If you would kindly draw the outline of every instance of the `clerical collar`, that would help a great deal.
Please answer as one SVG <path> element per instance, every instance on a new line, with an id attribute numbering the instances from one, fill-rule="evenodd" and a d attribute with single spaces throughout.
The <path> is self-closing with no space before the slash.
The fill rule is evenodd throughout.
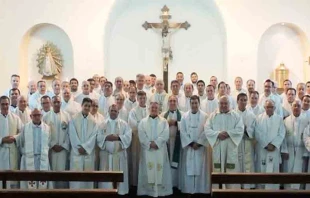
<path id="1" fill-rule="evenodd" d="M 211 99 L 208 98 L 209 101 L 213 101 L 215 98 L 214 97 Z"/>
<path id="2" fill-rule="evenodd" d="M 41 126 L 42 122 L 41 122 L 38 124 L 33 123 L 33 126 L 36 128 L 41 128 Z"/>
<path id="3" fill-rule="evenodd" d="M 12 107 L 15 108 L 18 106 L 16 105 L 11 104 Z"/>
<path id="4" fill-rule="evenodd" d="M 244 110 L 241 110 L 238 108 L 239 111 L 242 112 L 246 111 L 246 107 Z"/>
<path id="5" fill-rule="evenodd" d="M 218 111 L 222 114 L 226 114 L 230 113 L 230 110 L 226 111 L 228 112 L 224 112 Z"/>
<path id="6" fill-rule="evenodd" d="M 88 113 L 87 115 L 82 113 L 82 115 L 85 119 L 86 118 L 88 117 Z"/>
<path id="7" fill-rule="evenodd" d="M 129 102 L 130 101 L 133 103 L 137 102 L 136 101 L 135 99 L 134 101 L 129 98 Z"/>
<path id="8" fill-rule="evenodd" d="M 200 111 L 193 112 L 191 110 L 191 114 L 196 114 Z"/>
<path id="9" fill-rule="evenodd" d="M 155 119 L 159 116 L 158 115 L 154 116 L 149 115 L 150 118 Z"/>
<path id="10" fill-rule="evenodd" d="M 145 106 L 138 106 L 141 108 L 146 108 L 146 104 Z"/>
<path id="11" fill-rule="evenodd" d="M 116 122 L 118 118 L 112 119 L 109 117 L 108 120 L 110 122 Z"/>
<path id="12" fill-rule="evenodd" d="M 175 113 L 177 111 L 175 110 L 169 110 L 170 113 Z"/>

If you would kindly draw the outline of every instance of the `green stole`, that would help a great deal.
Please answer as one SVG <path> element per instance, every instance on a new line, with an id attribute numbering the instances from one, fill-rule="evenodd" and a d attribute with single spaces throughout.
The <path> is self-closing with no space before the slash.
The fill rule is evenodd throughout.
<path id="1" fill-rule="evenodd" d="M 177 124 L 177 131 L 176 135 L 175 144 L 172 156 L 172 163 L 171 168 L 176 169 L 178 168 L 179 160 L 180 156 L 181 144 L 180 131 Z M 180 122 L 181 120 L 181 114 L 179 110 L 178 109 L 176 110 L 177 116 L 177 122 Z M 169 114 L 169 111 L 168 111 L 164 114 L 164 118 L 167 119 Z M 168 152 L 170 155 L 169 150 L 170 150 L 168 147 Z"/>

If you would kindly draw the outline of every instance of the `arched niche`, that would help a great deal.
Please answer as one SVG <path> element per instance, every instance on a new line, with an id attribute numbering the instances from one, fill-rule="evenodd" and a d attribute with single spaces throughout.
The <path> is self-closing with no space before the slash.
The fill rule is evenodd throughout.
<path id="1" fill-rule="evenodd" d="M 309 69 L 309 52 L 310 47 L 309 42 L 304 32 L 297 26 L 293 24 L 289 23 L 278 23 L 270 27 L 265 31 L 260 40 L 258 50 L 257 74 L 257 78 L 258 82 L 262 82 L 269 78 L 274 79 L 274 72 L 277 67 L 283 62 L 289 70 L 289 80 L 291 78 L 294 88 L 298 82 L 302 82 L 306 80 L 307 76 L 307 72 Z M 262 90 L 262 86 L 259 87 L 259 89 Z"/>
<path id="2" fill-rule="evenodd" d="M 189 74 L 194 71 L 199 74 L 199 78 L 208 81 L 211 75 L 219 76 L 219 79 L 226 79 L 226 33 L 223 21 L 218 9 L 214 1 L 194 0 L 196 1 L 178 0 L 172 0 L 168 1 L 160 0 L 155 1 L 137 0 L 126 1 L 116 0 L 106 25 L 104 48 L 104 55 L 105 63 L 104 68 L 105 74 L 109 79 L 113 79 L 117 76 L 121 75 L 126 79 L 134 79 L 137 73 L 149 74 L 153 73 L 162 78 L 161 36 L 150 29 L 146 31 L 142 26 L 145 21 L 152 22 L 160 22 L 161 9 L 165 4 L 169 7 L 172 17 L 171 22 L 181 22 L 188 21 L 192 26 L 187 30 L 181 29 L 172 36 L 171 45 L 173 51 L 174 59 L 169 68 L 169 80 L 175 79 L 175 75 L 178 71 L 182 71 L 185 75 L 185 81 L 189 81 Z"/>
<path id="3" fill-rule="evenodd" d="M 38 80 L 42 79 L 42 75 L 39 74 L 36 60 L 38 51 L 42 46 L 44 44 L 48 41 L 54 43 L 61 52 L 63 60 L 63 65 L 62 72 L 59 79 L 66 80 L 74 73 L 73 50 L 72 45 L 70 39 L 64 30 L 57 26 L 52 24 L 45 23 L 41 23 L 34 26 L 27 31 L 23 37 L 22 42 L 20 48 L 20 60 L 22 79 L 33 80 Z"/>

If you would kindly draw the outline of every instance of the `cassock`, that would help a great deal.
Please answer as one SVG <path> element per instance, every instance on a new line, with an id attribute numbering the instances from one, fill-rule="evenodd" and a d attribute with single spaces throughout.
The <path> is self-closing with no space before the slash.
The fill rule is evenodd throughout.
<path id="1" fill-rule="evenodd" d="M 31 116 L 30 118 L 31 112 L 31 111 L 27 106 L 26 109 L 23 111 L 21 111 L 18 107 L 12 112 L 19 117 L 23 124 L 25 124 L 31 121 Z"/>
<path id="2" fill-rule="evenodd" d="M 178 109 L 179 107 L 180 111 L 184 112 L 184 113 L 190 110 L 190 97 L 186 97 L 184 94 L 183 96 L 179 98 L 178 105 Z"/>
<path id="3" fill-rule="evenodd" d="M 29 108 L 32 110 L 36 108 L 39 109 L 43 108 L 41 106 L 41 97 L 46 96 L 44 95 L 50 96 L 52 93 L 48 91 L 47 90 L 45 94 L 41 94 L 37 91 L 38 92 L 33 93 L 30 97 L 28 101 L 29 103 Z"/>
<path id="4" fill-rule="evenodd" d="M 115 100 L 113 96 L 112 95 L 107 97 L 103 95 L 101 95 L 99 99 L 98 106 L 99 106 L 99 110 L 98 110 L 103 116 L 107 118 L 109 115 L 108 116 L 109 107 L 116 102 L 115 101 Z"/>
<path id="5" fill-rule="evenodd" d="M 20 132 L 23 125 L 22 121 L 14 114 L 10 112 L 5 116 L 1 114 L 0 115 L 0 124 L 1 128 L 0 133 L 0 158 L 1 160 L 0 165 L 0 169 L 1 171 L 6 170 L 18 170 L 19 168 L 19 163 L 18 165 L 19 158 L 19 154 L 17 149 L 16 144 L 12 143 L 13 144 L 8 144 L 2 143 L 2 138 L 6 137 L 7 136 L 15 136 Z M 7 182 L 7 187 L 10 188 L 18 188 L 18 182 L 16 182 L 10 181 L 12 182 Z M 2 187 L 2 182 L 0 182 L 1 186 L 0 185 L 0 190 Z"/>
<path id="6" fill-rule="evenodd" d="M 128 173 L 127 148 L 131 145 L 132 134 L 131 129 L 128 124 L 124 121 L 118 118 L 114 120 L 109 118 L 101 124 L 99 128 L 97 139 L 97 143 L 100 149 L 100 158 L 99 171 L 123 171 L 124 175 L 123 182 L 118 184 L 118 194 L 123 195 L 128 194 L 129 190 Z M 99 188 L 105 188 L 109 189 L 113 188 L 112 183 L 106 182 L 99 182 Z M 107 141 L 106 137 L 111 134 L 115 134 L 119 136 L 119 141 Z"/>
<path id="7" fill-rule="evenodd" d="M 172 187 L 171 172 L 168 154 L 167 147 L 167 143 L 169 139 L 169 128 L 168 123 L 165 119 L 158 115 L 156 118 L 147 117 L 141 120 L 138 131 L 139 139 L 141 146 L 139 171 L 137 195 L 145 195 L 154 197 L 172 195 Z M 150 148 L 150 141 L 154 141 L 158 148 L 157 150 Z"/>
<path id="8" fill-rule="evenodd" d="M 255 116 L 257 116 L 265 112 L 265 110 L 262 106 L 258 105 L 254 106 L 256 107 L 252 107 L 250 104 L 249 106 L 248 104 L 247 109 L 254 113 Z"/>
<path id="9" fill-rule="evenodd" d="M 305 168 L 306 167 L 303 167 L 304 160 L 303 158 L 308 156 L 308 153 L 303 140 L 303 134 L 305 130 L 309 123 L 309 121 L 304 113 L 299 115 L 301 116 L 297 117 L 296 117 L 292 114 L 284 120 L 285 129 L 286 133 L 284 141 L 281 148 L 281 153 L 285 153 L 289 154 L 289 156 L 288 160 L 283 160 L 282 165 L 283 163 L 283 172 L 290 173 L 302 173 Z M 294 189 L 299 190 L 300 188 L 300 184 L 287 184 L 286 186 L 285 184 L 285 189 Z"/>
<path id="10" fill-rule="evenodd" d="M 182 169 L 180 181 L 180 188 L 183 193 L 187 193 L 191 194 L 198 193 L 210 193 L 210 168 L 208 165 L 210 159 L 208 159 L 208 145 L 206 137 L 204 133 L 204 125 L 207 119 L 207 114 L 200 110 L 194 114 L 189 111 L 183 115 L 181 122 L 181 139 L 183 151 L 182 152 Z M 194 150 L 191 146 L 194 142 L 201 145 L 198 150 Z"/>
<path id="11" fill-rule="evenodd" d="M 71 146 L 70 166 L 70 170 L 75 171 L 93 171 L 95 168 L 95 148 L 97 129 L 98 128 L 94 118 L 91 115 L 85 116 L 80 112 L 74 116 L 74 118 L 70 121 L 69 128 L 69 135 Z M 94 187 L 93 182 L 70 182 L 70 188 L 75 189 L 92 188 Z M 78 150 L 81 147 L 86 150 L 86 155 L 81 155 Z"/>
<path id="12" fill-rule="evenodd" d="M 279 165 L 281 162 L 280 148 L 284 139 L 285 135 L 285 129 L 282 116 L 275 113 L 270 117 L 265 113 L 258 115 L 256 120 L 255 133 L 255 137 L 257 141 L 257 148 L 256 152 L 257 158 L 257 172 L 268 173 L 275 173 L 279 172 Z M 266 184 L 261 188 L 270 189 L 279 189 L 279 184 Z M 274 151 L 268 151 L 264 148 L 269 144 L 273 144 L 276 147 Z"/>
<path id="13" fill-rule="evenodd" d="M 128 123 L 128 115 L 129 117 L 128 113 L 129 114 L 125 107 L 123 106 L 119 111 L 119 113 L 118 118 L 121 119 L 127 123 Z"/>
<path id="14" fill-rule="evenodd" d="M 200 106 L 202 111 L 203 111 L 209 115 L 218 109 L 218 99 L 214 98 L 213 100 L 209 100 L 207 97 L 205 100 L 201 101 L 201 105 Z"/>
<path id="15" fill-rule="evenodd" d="M 56 145 L 58 145 L 64 148 L 61 152 L 56 152 L 51 149 L 49 155 L 50 153 L 50 160 L 51 170 L 56 171 L 63 171 L 68 170 L 68 164 L 69 160 L 68 158 L 70 150 L 70 147 L 68 131 L 69 126 L 70 116 L 69 114 L 62 110 L 59 111 L 61 112 L 56 113 L 52 110 L 44 116 L 43 117 L 43 121 L 50 127 L 51 137 L 51 141 L 50 146 L 51 148 Z M 55 182 L 54 188 L 68 188 L 68 182 Z"/>
<path id="16" fill-rule="evenodd" d="M 242 139 L 239 145 L 239 149 L 238 150 L 239 155 L 240 172 L 247 173 L 254 173 L 255 171 L 255 166 L 254 162 L 255 158 L 254 151 L 254 133 L 256 116 L 249 110 L 247 109 L 244 111 L 240 111 L 238 108 L 234 111 L 241 116 L 244 126 L 244 134 Z M 242 184 L 243 189 L 248 189 L 256 187 L 254 185 L 246 184 Z"/>
<path id="17" fill-rule="evenodd" d="M 22 129 L 20 134 L 16 138 L 16 143 L 18 148 L 22 155 L 21 159 L 20 170 L 35 170 L 46 171 L 50 170 L 50 163 L 48 155 L 51 144 L 51 135 L 49 126 L 43 122 L 39 125 L 32 124 L 34 123 L 29 121 Z M 30 181 L 26 182 L 20 182 L 20 189 L 45 189 L 49 188 L 49 189 L 53 188 L 53 183 L 49 181 L 50 182 L 44 181 Z"/>
<path id="18" fill-rule="evenodd" d="M 181 171 L 181 149 L 182 151 L 181 143 L 180 128 L 180 124 L 183 112 L 178 111 L 180 110 L 176 110 L 174 111 L 169 111 L 163 112 L 161 116 L 165 118 L 167 121 L 172 120 L 177 121 L 176 125 L 172 126 L 169 126 L 169 133 L 168 150 L 171 167 L 171 171 L 172 181 L 173 187 L 179 187 L 179 179 L 181 179 L 181 175 L 180 177 Z"/>
<path id="19" fill-rule="evenodd" d="M 140 144 L 138 136 L 138 126 L 141 120 L 147 116 L 148 114 L 147 107 L 142 107 L 138 106 L 131 110 L 129 114 L 128 123 L 132 130 L 132 141 L 129 150 L 129 157 L 128 155 L 129 161 L 129 170 L 130 185 L 137 186 L 138 182 L 139 158 L 140 160 Z"/>
<path id="20" fill-rule="evenodd" d="M 221 113 L 217 110 L 211 114 L 207 121 L 205 125 L 205 133 L 208 140 L 210 144 L 213 149 L 213 171 L 216 172 L 228 173 L 231 172 L 239 172 L 240 170 L 238 159 L 238 147 L 243 137 L 244 133 L 244 125 L 241 117 L 236 112 L 232 111 L 225 113 Z M 226 140 L 220 140 L 218 137 L 219 133 L 225 131 L 227 132 L 229 136 Z M 226 184 L 226 188 L 239 188 L 241 185 L 230 185 Z"/>
<path id="21" fill-rule="evenodd" d="M 129 112 L 134 108 L 138 106 L 138 102 L 135 100 L 136 101 L 132 101 L 128 98 L 126 98 L 124 103 L 125 109 L 126 107 L 127 112 Z"/>
<path id="22" fill-rule="evenodd" d="M 66 112 L 72 117 L 76 114 L 80 112 L 81 110 L 81 104 L 77 102 L 72 99 L 71 99 L 67 102 L 62 99 L 61 108 L 63 110 Z"/>
<path id="23" fill-rule="evenodd" d="M 275 113 L 276 113 L 282 117 L 283 117 L 283 110 L 280 97 L 272 93 L 267 97 L 263 94 L 261 96 L 259 101 L 259 105 L 263 107 L 265 105 L 265 101 L 268 99 L 270 99 L 274 101 L 276 109 L 275 108 Z"/>
<path id="24" fill-rule="evenodd" d="M 161 113 L 163 110 L 163 106 L 165 98 L 167 94 L 164 90 L 162 93 L 158 93 L 156 92 L 152 95 L 151 96 L 149 100 L 149 104 L 151 102 L 157 102 L 159 105 L 159 112 Z"/>

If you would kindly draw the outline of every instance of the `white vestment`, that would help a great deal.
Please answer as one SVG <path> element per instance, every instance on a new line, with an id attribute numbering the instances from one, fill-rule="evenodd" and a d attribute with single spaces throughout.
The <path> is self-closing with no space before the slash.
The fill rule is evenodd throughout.
<path id="1" fill-rule="evenodd" d="M 302 173 L 304 169 L 303 164 L 304 160 L 303 158 L 308 156 L 308 155 L 303 139 L 304 132 L 309 123 L 309 121 L 306 116 L 307 115 L 302 114 L 298 117 L 296 117 L 292 114 L 284 120 L 284 122 L 286 133 L 284 141 L 281 148 L 281 153 L 285 153 L 289 154 L 289 156 L 288 160 L 283 160 L 282 165 L 283 163 L 283 172 L 290 173 Z M 299 190 L 300 188 L 300 184 L 287 184 L 286 186 L 285 184 L 285 189 L 294 189 Z"/>
<path id="2" fill-rule="evenodd" d="M 103 124 L 101 123 L 105 120 L 104 119 L 103 115 L 97 112 L 96 114 L 92 114 L 93 117 L 97 125 Z"/>
<path id="3" fill-rule="evenodd" d="M 127 97 L 128 99 L 128 93 L 123 90 L 119 91 L 120 90 L 115 89 L 112 94 L 112 95 L 114 98 L 115 100 L 115 97 L 119 94 L 123 94 L 126 100 Z"/>
<path id="4" fill-rule="evenodd" d="M 258 115 L 256 120 L 255 135 L 254 135 L 257 141 L 257 148 L 256 152 L 257 158 L 257 172 L 268 173 L 275 173 L 279 172 L 279 166 L 281 162 L 280 148 L 284 139 L 285 135 L 285 129 L 282 116 L 275 113 L 270 117 L 265 113 Z M 261 188 L 270 189 L 279 189 L 279 184 L 266 184 Z M 269 145 L 267 144 L 271 144 L 276 147 L 274 151 L 268 151 L 265 148 Z"/>
<path id="5" fill-rule="evenodd" d="M 107 118 L 109 115 L 108 116 L 109 107 L 116 102 L 115 101 L 115 100 L 113 96 L 112 95 L 107 97 L 103 95 L 101 95 L 99 99 L 98 105 L 99 107 L 98 111 L 105 117 Z"/>
<path id="6" fill-rule="evenodd" d="M 138 106 L 138 102 L 135 100 L 136 101 L 132 101 L 128 98 L 126 98 L 124 103 L 125 109 L 126 107 L 127 112 L 129 112 L 134 108 Z"/>
<path id="7" fill-rule="evenodd" d="M 283 112 L 283 117 L 285 118 L 291 115 L 292 113 L 292 103 L 289 103 L 286 99 L 285 102 L 284 100 L 282 104 Z"/>
<path id="8" fill-rule="evenodd" d="M 32 124 L 34 123 L 29 121 L 22 129 L 20 134 L 16 138 L 16 143 L 22 155 L 21 160 L 20 170 L 37 170 L 46 171 L 50 170 L 50 164 L 48 155 L 51 143 L 51 138 L 50 129 L 48 125 L 43 122 L 39 125 Z M 26 182 L 20 182 L 20 189 L 45 189 L 49 188 L 49 189 L 53 188 L 53 183 L 50 181 L 30 181 Z"/>
<path id="9" fill-rule="evenodd" d="M 247 109 L 253 112 L 255 116 L 257 116 L 265 112 L 265 110 L 262 106 L 258 105 L 257 105 L 254 107 L 253 108 L 250 104 L 249 106 L 248 104 Z"/>
<path id="10" fill-rule="evenodd" d="M 244 131 L 244 125 L 241 117 L 236 112 L 232 111 L 225 113 L 220 113 L 218 110 L 212 113 L 206 123 L 205 128 L 205 133 L 208 140 L 210 144 L 213 149 L 213 171 L 216 172 L 228 173 L 231 172 L 238 172 L 240 171 L 238 159 L 238 147 L 243 137 Z M 227 132 L 229 136 L 226 140 L 220 140 L 218 137 L 219 133 L 225 131 Z M 228 185 L 227 183 L 226 188 L 239 188 L 241 185 Z M 213 186 L 216 187 L 217 185 Z"/>
<path id="11" fill-rule="evenodd" d="M 90 114 L 86 117 L 80 112 L 74 116 L 74 118 L 70 121 L 69 128 L 69 135 L 71 146 L 70 166 L 70 170 L 75 171 L 93 171 L 95 168 L 95 148 L 97 129 L 98 128 L 94 118 Z M 92 188 L 94 187 L 93 182 L 70 182 L 70 188 L 75 189 Z M 86 155 L 81 155 L 78 150 L 81 147 L 86 150 Z"/>
<path id="12" fill-rule="evenodd" d="M 140 144 L 138 136 L 138 126 L 141 120 L 147 116 L 148 116 L 148 112 L 146 107 L 142 107 L 138 106 L 131 110 L 129 114 L 128 123 L 132 130 L 132 141 L 129 149 L 129 156 L 128 154 L 129 162 L 129 170 L 130 185 L 137 186 L 138 182 L 139 158 L 140 160 Z"/>
<path id="13" fill-rule="evenodd" d="M 139 139 L 141 146 L 139 172 L 137 196 L 146 195 L 154 197 L 172 195 L 172 189 L 171 172 L 168 154 L 167 148 L 167 144 L 169 137 L 169 128 L 168 123 L 165 119 L 158 115 L 156 118 L 147 117 L 141 120 L 138 131 Z M 154 141 L 158 148 L 157 150 L 150 148 L 151 141 Z"/>
<path id="14" fill-rule="evenodd" d="M 159 112 L 160 114 L 163 110 L 163 106 L 165 99 L 165 98 L 167 94 L 164 90 L 162 93 L 154 92 L 156 93 L 152 94 L 149 100 L 149 104 L 151 102 L 157 102 L 159 105 Z"/>
<path id="15" fill-rule="evenodd" d="M 18 151 L 15 143 L 10 144 L 2 143 L 2 139 L 7 136 L 15 136 L 20 132 L 23 125 L 23 124 L 19 118 L 14 114 L 10 112 L 5 116 L 4 117 L 1 113 L 0 116 L 0 128 L 1 126 L 0 133 L 0 158 L 1 160 L 0 165 L 0 169 L 1 171 L 6 170 L 18 170 L 19 168 L 19 163 L 18 165 L 19 157 L 19 153 Z M 18 188 L 18 182 L 7 182 L 7 187 L 10 188 Z M 0 182 L 0 190 L 2 187 L 2 182 Z"/>
<path id="16" fill-rule="evenodd" d="M 230 95 L 224 95 L 228 97 L 230 104 L 230 109 L 232 110 L 236 109 L 237 105 L 237 103 L 235 99 Z M 221 96 L 218 94 L 217 99 L 219 100 Z"/>
<path id="17" fill-rule="evenodd" d="M 190 97 L 186 97 L 184 94 L 183 96 L 179 98 L 178 105 L 178 106 L 180 110 L 180 111 L 184 112 L 184 113 L 189 111 L 190 109 Z"/>
<path id="18" fill-rule="evenodd" d="M 38 92 L 33 93 L 30 97 L 28 101 L 29 105 L 29 107 L 31 110 L 36 109 L 34 108 L 40 109 L 42 108 L 41 103 L 41 97 L 46 95 L 49 96 L 52 94 L 51 92 L 47 91 L 43 94 L 41 94 L 37 91 Z"/>
<path id="19" fill-rule="evenodd" d="M 74 100 L 74 98 L 75 98 L 80 94 L 82 93 L 78 90 L 76 92 L 72 92 L 71 90 L 71 94 Z"/>
<path id="20" fill-rule="evenodd" d="M 71 116 L 69 117 L 73 117 L 76 114 L 81 111 L 81 104 L 77 102 L 72 99 L 68 99 L 70 100 L 67 102 L 63 100 L 62 101 L 61 105 L 61 109 L 68 113 Z"/>
<path id="21" fill-rule="evenodd" d="M 118 118 L 121 119 L 127 123 L 128 123 L 128 119 L 129 113 L 123 105 L 122 109 L 119 110 L 119 113 Z"/>
<path id="22" fill-rule="evenodd" d="M 213 100 L 208 100 L 208 98 L 204 99 L 206 100 L 201 101 L 201 105 L 200 106 L 201 110 L 208 114 L 209 115 L 218 109 L 218 99 L 214 98 Z"/>
<path id="23" fill-rule="evenodd" d="M 75 97 L 74 96 L 74 101 L 80 104 L 82 104 L 82 102 L 84 98 L 96 99 L 98 98 L 96 98 L 90 93 L 87 95 L 86 95 L 82 93 L 80 93 L 80 94 Z"/>
<path id="24" fill-rule="evenodd" d="M 163 103 L 162 112 L 164 112 L 168 111 L 169 107 L 168 109 L 168 101 L 170 96 L 174 94 L 166 94 L 165 98 Z M 184 94 L 180 92 L 178 95 L 175 95 L 178 101 L 178 107 L 177 107 L 179 110 L 179 101 L 181 100 L 180 98 L 184 96 Z"/>
<path id="25" fill-rule="evenodd" d="M 51 137 L 51 148 L 56 145 L 63 147 L 63 150 L 59 152 L 56 152 L 51 149 L 50 152 L 49 157 L 50 155 L 50 160 L 51 170 L 56 171 L 64 171 L 69 169 L 68 166 L 69 159 L 68 158 L 70 150 L 70 147 L 68 131 L 70 118 L 70 115 L 62 110 L 58 113 L 53 112 L 52 110 L 43 117 L 43 121 L 50 127 Z M 55 182 L 55 188 L 68 188 L 68 182 Z"/>
<path id="26" fill-rule="evenodd" d="M 307 151 L 305 154 L 305 155 L 307 154 L 309 158 L 310 152 L 309 154 L 310 150 L 310 123 L 305 129 L 303 135 L 303 140 L 305 147 Z M 308 165 L 307 170 L 309 174 L 310 171 L 310 161 L 308 158 Z M 310 190 L 310 184 L 306 184 L 306 190 Z"/>
<path id="27" fill-rule="evenodd" d="M 236 108 L 235 112 L 242 118 L 244 126 L 244 133 L 243 138 L 240 144 L 239 145 L 239 155 L 240 172 L 247 173 L 254 173 L 255 171 L 255 167 L 254 162 L 255 158 L 254 151 L 254 133 L 256 116 L 251 111 L 247 109 L 243 112 Z M 241 186 L 245 189 L 248 189 L 256 187 L 254 185 L 244 184 Z"/>
<path id="28" fill-rule="evenodd" d="M 283 117 L 283 110 L 281 102 L 280 97 L 272 93 L 268 96 L 265 96 L 265 94 L 262 94 L 259 100 L 259 105 L 263 107 L 265 105 L 265 101 L 268 99 L 270 99 L 274 101 L 275 103 L 275 108 L 276 106 L 275 113 L 276 113 L 282 117 Z"/>
<path id="29" fill-rule="evenodd" d="M 196 193 L 210 193 L 210 168 L 208 165 L 209 160 L 208 151 L 208 143 L 206 137 L 204 133 L 204 125 L 207 119 L 207 114 L 200 110 L 195 114 L 191 113 L 190 111 L 184 114 L 181 121 L 181 131 L 182 153 L 182 164 L 181 169 L 182 169 L 180 181 L 180 188 L 183 193 L 195 194 Z M 190 146 L 193 142 L 202 145 L 196 151 Z"/>
<path id="30" fill-rule="evenodd" d="M 147 92 L 151 95 L 155 93 L 156 89 L 152 86 L 149 86 L 145 85 L 144 86 L 143 90 L 146 92 Z"/>
<path id="31" fill-rule="evenodd" d="M 231 92 L 231 95 L 235 101 L 237 101 L 237 97 L 240 93 L 244 93 L 247 94 L 247 90 L 243 88 L 240 89 L 242 90 L 238 90 L 236 89 Z"/>
<path id="32" fill-rule="evenodd" d="M 171 174 L 173 187 L 179 187 L 181 176 L 181 153 L 182 151 L 180 133 L 180 125 L 183 112 L 177 110 L 172 112 L 170 111 L 164 112 L 160 115 L 163 117 L 168 121 L 171 120 L 177 121 L 177 122 L 176 126 L 169 126 L 169 140 L 167 145 L 168 147 L 169 156 L 170 160 L 171 168 Z M 175 148 L 178 147 L 180 148 Z M 178 149 L 180 150 L 175 150 Z"/>
<path id="33" fill-rule="evenodd" d="M 118 118 L 114 120 L 109 118 L 100 125 L 97 137 L 97 143 L 100 149 L 100 158 L 99 171 L 123 171 L 124 175 L 123 182 L 119 183 L 118 188 L 118 194 L 123 195 L 128 194 L 129 190 L 128 173 L 127 148 L 131 145 L 132 134 L 131 129 L 128 124 L 124 121 Z M 99 188 L 105 188 L 109 189 L 113 188 L 112 183 L 104 182 L 99 182 Z M 120 141 L 107 141 L 106 137 L 111 134 L 115 134 L 119 136 Z"/>
<path id="34" fill-rule="evenodd" d="M 31 116 L 30 118 L 31 111 L 27 106 L 26 109 L 23 111 L 19 110 L 18 106 L 14 111 L 13 113 L 18 116 L 21 120 L 23 124 L 25 124 L 31 121 Z"/>

